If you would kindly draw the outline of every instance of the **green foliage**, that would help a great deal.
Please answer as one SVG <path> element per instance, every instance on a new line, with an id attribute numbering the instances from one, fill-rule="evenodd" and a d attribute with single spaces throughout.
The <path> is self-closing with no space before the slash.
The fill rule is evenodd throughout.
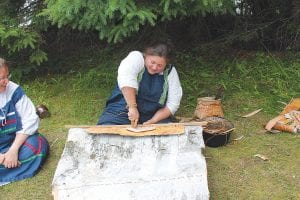
<path id="1" fill-rule="evenodd" d="M 299 66 L 295 60 L 284 60 L 271 54 L 261 53 L 257 53 L 254 58 L 246 61 L 244 60 L 237 60 L 232 63 L 227 63 L 222 66 L 223 70 L 222 77 L 218 76 L 218 82 L 226 88 L 230 88 L 236 90 L 244 91 L 245 89 L 252 92 L 257 95 L 268 95 L 273 96 L 279 99 L 283 99 L 287 100 L 290 98 L 300 93 L 299 88 L 297 85 L 297 77 L 299 77 Z M 243 80 L 242 82 L 239 80 Z"/>
<path id="2" fill-rule="evenodd" d="M 39 36 L 34 32 L 29 31 L 15 27 L 8 27 L 0 24 L 0 36 L 1 46 L 2 46 L 8 49 L 10 53 L 12 53 L 28 48 L 34 49 Z"/>
<path id="3" fill-rule="evenodd" d="M 39 65 L 43 62 L 48 60 L 47 55 L 46 53 L 39 49 L 37 49 L 37 50 L 33 52 L 30 56 L 30 62 L 33 63 L 37 63 L 35 64 Z"/>
<path id="4" fill-rule="evenodd" d="M 16 16 L 20 12 L 20 8 L 25 4 L 26 0 L 1 0 L 0 3 L 0 13 L 2 20 L 7 17 L 12 18 Z"/>
<path id="5" fill-rule="evenodd" d="M 108 88 L 111 88 L 115 83 L 116 85 L 116 74 L 115 74 L 110 71 L 106 72 L 98 69 L 90 69 L 87 73 L 81 74 L 83 73 L 79 73 L 76 75 L 73 87 L 75 89 L 83 88 L 88 89 Z"/>
<path id="6" fill-rule="evenodd" d="M 234 22 L 234 33 L 236 31 L 237 41 L 239 41 L 238 46 L 250 49 L 258 49 L 258 45 L 262 50 L 271 49 L 283 50 L 292 49 L 300 50 L 300 46 L 297 41 L 299 40 L 300 14 L 299 12 L 300 6 L 299 0 L 292 0 L 280 1 L 282 0 L 264 1 L 243 0 L 236 2 L 236 6 L 239 11 Z"/>
<path id="7" fill-rule="evenodd" d="M 218 12 L 225 12 L 232 9 L 234 3 L 230 0 L 216 0 L 212 1 L 204 0 L 191 1 L 179 0 L 141 1 L 143 2 L 132 0 L 125 1 L 119 0 L 113 0 L 109 1 L 103 0 L 91 0 L 87 2 L 83 0 L 69 1 L 61 1 L 47 0 L 46 3 L 47 6 L 40 15 L 48 17 L 51 22 L 58 25 L 58 27 L 69 26 L 82 30 L 98 30 L 100 39 L 106 39 L 110 42 L 119 42 L 140 30 L 142 26 L 153 26 L 162 21 L 170 20 L 183 17 L 202 14 L 203 15 L 209 12 L 217 13 Z"/>
<path id="8" fill-rule="evenodd" d="M 2 1 L 0 4 L 1 5 L 0 12 L 1 16 L 0 23 L 0 50 L 5 52 L 3 56 L 5 55 L 6 59 L 13 57 L 18 57 L 22 63 L 25 61 L 34 65 L 40 65 L 43 61 L 47 60 L 47 55 L 41 48 L 43 41 L 40 31 L 45 28 L 42 22 L 46 19 L 36 19 L 35 14 L 40 7 L 40 0 L 29 1 L 25 1 Z"/>
<path id="9" fill-rule="evenodd" d="M 285 102 L 289 102 L 291 98 L 296 97 L 300 94 L 300 90 L 298 82 L 300 73 L 299 62 L 300 54 L 288 54 L 284 55 L 258 52 L 254 54 L 249 52 L 246 58 L 241 58 L 231 59 L 214 56 L 213 60 L 206 59 L 203 57 L 190 53 L 178 54 L 175 61 L 179 73 L 184 93 L 183 103 L 180 109 L 180 113 L 193 113 L 198 97 L 208 96 L 212 96 L 216 95 L 217 89 L 221 86 L 225 87 L 223 101 L 231 101 L 237 98 L 237 103 L 234 107 L 238 105 L 240 101 L 244 101 L 245 107 L 248 101 L 252 110 L 258 105 L 253 105 L 253 101 L 258 101 L 254 99 L 263 99 L 259 106 L 272 113 L 278 112 L 278 101 Z M 272 104 L 277 106 L 272 107 Z"/>

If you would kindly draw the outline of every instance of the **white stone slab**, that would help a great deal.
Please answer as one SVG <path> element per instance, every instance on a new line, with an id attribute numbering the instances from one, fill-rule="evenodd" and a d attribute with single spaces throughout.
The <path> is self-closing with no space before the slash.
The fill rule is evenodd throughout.
<path id="1" fill-rule="evenodd" d="M 204 200 L 209 199 L 209 194 L 207 180 L 207 172 L 205 159 L 200 150 L 205 147 L 202 136 L 202 128 L 198 126 L 185 126 L 185 133 L 181 135 L 159 136 L 135 137 L 128 137 L 116 135 L 92 135 L 85 132 L 84 129 L 76 128 L 70 129 L 65 147 L 54 176 L 52 184 L 52 191 L 55 200 L 79 200 L 83 199 L 90 200 L 160 200 Z"/>

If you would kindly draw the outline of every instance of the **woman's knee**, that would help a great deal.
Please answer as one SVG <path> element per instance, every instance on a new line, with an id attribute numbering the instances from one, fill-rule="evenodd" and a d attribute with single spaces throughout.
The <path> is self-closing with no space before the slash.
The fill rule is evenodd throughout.
<path id="1" fill-rule="evenodd" d="M 49 145 L 47 139 L 42 136 L 38 134 L 36 134 L 28 137 L 26 141 L 24 142 L 19 151 L 19 159 L 21 160 L 26 159 L 31 156 L 41 154 L 47 154 L 49 151 Z"/>

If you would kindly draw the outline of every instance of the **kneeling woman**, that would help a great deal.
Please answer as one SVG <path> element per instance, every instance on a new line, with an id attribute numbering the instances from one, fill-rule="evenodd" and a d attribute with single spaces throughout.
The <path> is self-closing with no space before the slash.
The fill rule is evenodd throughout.
<path id="1" fill-rule="evenodd" d="M 0 185 L 34 176 L 40 168 L 48 153 L 49 147 L 47 140 L 41 135 L 37 131 L 39 124 L 39 119 L 32 101 L 27 97 L 19 85 L 9 80 L 9 69 L 7 64 L 4 59 L 0 58 Z"/>
<path id="2" fill-rule="evenodd" d="M 118 70 L 118 83 L 106 104 L 106 107 L 99 119 L 98 124 L 131 124 L 136 128 L 137 123 L 148 124 L 170 122 L 170 117 L 176 112 L 179 107 L 182 95 L 182 89 L 176 69 L 170 62 L 170 48 L 166 44 L 158 43 L 145 48 L 144 52 L 136 51 L 130 52 L 128 56 L 122 60 Z"/>

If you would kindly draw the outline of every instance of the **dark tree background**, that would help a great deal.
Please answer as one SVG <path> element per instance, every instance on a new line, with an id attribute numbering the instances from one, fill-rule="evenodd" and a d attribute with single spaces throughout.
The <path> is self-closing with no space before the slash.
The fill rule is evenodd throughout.
<path id="1" fill-rule="evenodd" d="M 193 1 L 177 0 L 154 0 L 150 1 L 130 0 L 125 1 L 117 0 L 92 0 L 88 1 L 82 0 L 73 1 L 37 0 L 18 1 L 0 0 L 0 56 L 14 60 L 24 65 L 23 71 L 29 71 L 47 60 L 49 53 L 54 52 L 59 54 L 86 46 L 107 46 L 125 43 L 130 43 L 138 46 L 150 39 L 168 39 L 176 43 L 177 50 L 188 50 L 196 48 L 216 49 L 225 48 L 230 48 L 248 50 L 279 51 L 299 51 L 300 45 L 299 33 L 300 29 L 300 0 L 262 0 L 258 1 L 252 0 L 197 0 Z"/>

